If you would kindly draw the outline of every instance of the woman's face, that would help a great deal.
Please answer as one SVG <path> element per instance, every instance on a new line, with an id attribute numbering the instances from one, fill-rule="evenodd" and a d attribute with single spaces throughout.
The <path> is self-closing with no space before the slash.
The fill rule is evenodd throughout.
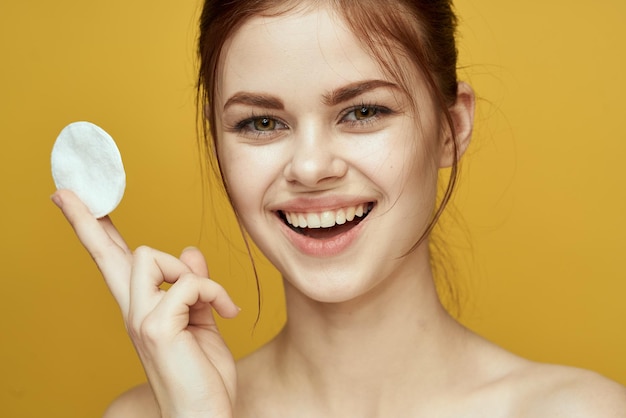
<path id="1" fill-rule="evenodd" d="M 416 72 L 412 93 L 420 112 L 416 114 L 406 95 L 336 16 L 323 9 L 268 18 L 257 17 L 244 24 L 226 44 L 220 69 L 216 106 L 219 136 L 217 142 L 218 156 L 234 207 L 245 228 L 258 246 L 291 284 L 313 299 L 329 302 L 349 300 L 366 293 L 386 278 L 409 273 L 416 266 L 407 261 L 426 254 L 423 248 L 403 257 L 421 236 L 432 215 L 440 155 L 439 138 L 441 127 L 425 85 Z"/>

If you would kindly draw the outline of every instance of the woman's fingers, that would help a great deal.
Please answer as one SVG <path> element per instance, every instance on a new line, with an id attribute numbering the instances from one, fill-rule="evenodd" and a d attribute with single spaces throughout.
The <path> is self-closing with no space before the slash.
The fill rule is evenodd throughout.
<path id="1" fill-rule="evenodd" d="M 114 225 L 112 221 L 108 215 L 104 217 L 97 220 L 107 234 L 111 239 L 112 241 L 116 243 L 121 250 L 128 254 L 132 253 L 131 252 L 127 245 L 125 241 Z"/>
<path id="2" fill-rule="evenodd" d="M 180 260 L 186 264 L 196 276 L 199 276 L 200 283 L 201 287 L 207 280 L 215 285 L 216 297 L 215 301 L 208 301 L 201 298 L 199 300 L 200 303 L 210 303 L 217 312 L 224 318 L 232 318 L 238 314 L 240 310 L 230 298 L 225 289 L 220 285 L 212 280 L 208 279 L 209 275 L 208 267 L 206 263 L 206 260 L 200 250 L 194 247 L 187 247 L 181 254 Z M 192 323 L 197 324 L 198 322 L 192 319 Z M 203 295 L 207 298 L 207 293 Z M 197 313 L 192 311 L 192 314 Z"/>
<path id="3" fill-rule="evenodd" d="M 189 268 L 177 258 L 169 254 L 142 245 L 135 250 L 130 283 L 130 298 L 131 310 L 133 318 L 129 318 L 129 322 L 135 326 L 138 326 L 142 319 L 152 312 L 155 307 L 160 301 L 162 296 L 165 292 L 160 289 L 161 284 L 165 282 L 170 283 L 176 282 L 181 275 L 190 272 Z"/>
<path id="4" fill-rule="evenodd" d="M 189 322 L 189 310 L 198 304 L 210 304 L 222 316 L 230 318 L 236 316 L 239 311 L 221 285 L 197 273 L 207 273 L 206 263 L 199 250 L 185 250 L 183 258 L 189 265 L 169 254 L 147 247 L 139 247 L 135 252 L 130 287 L 132 317 L 128 319 L 135 327 L 139 327 L 141 320 L 156 311 L 165 312 L 176 317 L 177 326 L 184 328 Z M 173 284 L 167 292 L 161 290 L 160 285 L 164 282 Z"/>
<path id="5" fill-rule="evenodd" d="M 183 251 L 179 259 L 188 266 L 192 272 L 199 276 L 205 277 L 209 277 L 209 273 L 207 264 L 205 259 L 201 251 L 194 247 L 186 247 Z"/>
<path id="6" fill-rule="evenodd" d="M 58 206 L 72 227 L 79 239 L 96 263 L 103 275 L 107 284 L 123 311 L 127 311 L 128 303 L 128 289 L 132 256 L 125 242 L 108 217 L 97 220 L 75 194 L 68 190 L 59 190 L 52 195 L 53 202 Z"/>
<path id="7" fill-rule="evenodd" d="M 171 321 L 171 333 L 190 326 L 207 327 L 213 327 L 215 323 L 210 307 L 214 308 L 220 316 L 227 318 L 233 318 L 239 313 L 239 309 L 234 303 L 223 287 L 217 283 L 209 279 L 197 276 L 192 273 L 186 273 L 180 277 L 176 283 L 166 292 L 161 301 L 154 309 L 151 320 L 163 325 L 167 320 Z"/>

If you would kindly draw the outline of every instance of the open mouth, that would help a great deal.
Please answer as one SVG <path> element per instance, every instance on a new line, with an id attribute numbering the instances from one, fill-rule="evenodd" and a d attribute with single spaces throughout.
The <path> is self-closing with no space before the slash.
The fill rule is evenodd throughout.
<path id="1" fill-rule="evenodd" d="M 318 212 L 295 212 L 279 211 L 277 212 L 282 221 L 294 231 L 299 234 L 307 236 L 316 239 L 328 239 L 348 231 L 353 228 L 366 218 L 374 206 L 374 202 L 368 202 L 354 206 L 333 210 Z"/>

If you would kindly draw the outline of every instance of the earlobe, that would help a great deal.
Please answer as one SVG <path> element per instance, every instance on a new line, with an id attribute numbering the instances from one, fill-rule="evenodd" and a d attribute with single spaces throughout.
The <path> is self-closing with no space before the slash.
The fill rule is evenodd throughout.
<path id="1" fill-rule="evenodd" d="M 446 135 L 440 162 L 440 168 L 449 167 L 453 165 L 455 157 L 454 146 L 453 140 L 456 139 L 457 148 L 456 157 L 459 160 L 470 144 L 474 122 L 475 96 L 474 92 L 471 86 L 464 82 L 459 82 L 456 101 L 449 109 L 456 138 L 452 134 L 447 128 Z"/>

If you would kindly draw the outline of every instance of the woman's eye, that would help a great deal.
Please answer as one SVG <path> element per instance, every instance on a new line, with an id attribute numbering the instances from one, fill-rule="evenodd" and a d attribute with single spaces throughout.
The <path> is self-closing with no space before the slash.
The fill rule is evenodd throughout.
<path id="1" fill-rule="evenodd" d="M 270 116 L 254 116 L 237 123 L 233 128 L 233 130 L 241 134 L 258 136 L 263 135 L 270 135 L 282 130 L 287 129 L 287 126 L 277 118 Z"/>
<path id="2" fill-rule="evenodd" d="M 373 107 L 365 106 L 361 106 L 363 107 L 358 108 L 353 111 L 354 118 L 357 120 L 363 120 L 368 119 L 374 117 L 377 113 L 377 109 Z"/>
<path id="3" fill-rule="evenodd" d="M 358 125 L 373 123 L 383 116 L 394 113 L 389 109 L 384 107 L 371 105 L 361 105 L 350 109 L 348 109 L 342 119 L 343 123 Z"/>
<path id="4" fill-rule="evenodd" d="M 259 131 L 271 131 L 275 129 L 277 124 L 275 120 L 271 118 L 267 117 L 261 117 L 253 120 L 252 123 L 254 130 Z"/>

